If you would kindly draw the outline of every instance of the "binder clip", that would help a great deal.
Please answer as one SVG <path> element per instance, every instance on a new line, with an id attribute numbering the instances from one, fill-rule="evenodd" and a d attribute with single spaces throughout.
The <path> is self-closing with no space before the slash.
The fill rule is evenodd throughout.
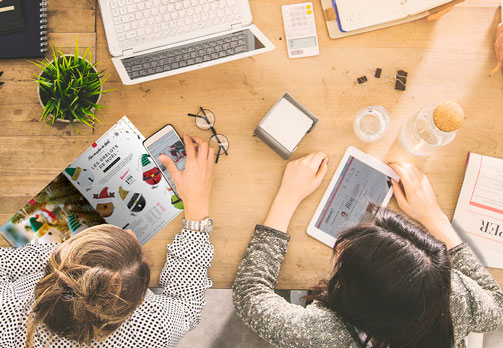
<path id="1" fill-rule="evenodd" d="M 363 77 L 359 77 L 357 80 L 358 84 L 362 84 L 368 81 L 366 76 L 361 76 Z"/>
<path id="2" fill-rule="evenodd" d="M 382 73 L 382 68 L 376 68 L 375 70 L 369 69 L 369 71 L 374 73 L 374 77 L 376 78 L 380 78 Z"/>
<path id="3" fill-rule="evenodd" d="M 0 81 L 0 87 L 6 83 L 1 81 Z M 3 75 L 3 71 L 0 71 L 0 77 Z"/>
<path id="4" fill-rule="evenodd" d="M 394 78 L 388 75 L 386 77 L 386 82 L 394 82 L 395 84 L 395 90 L 405 91 L 406 89 L 407 78 L 408 74 L 406 71 L 400 70 L 398 70 Z"/>

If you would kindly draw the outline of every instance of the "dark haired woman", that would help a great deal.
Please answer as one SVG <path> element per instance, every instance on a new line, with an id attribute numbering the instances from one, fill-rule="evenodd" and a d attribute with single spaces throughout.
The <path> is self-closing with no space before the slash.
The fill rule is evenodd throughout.
<path id="1" fill-rule="evenodd" d="M 78 234 L 61 244 L 29 245 L 19 249 L 0 248 L 0 348 L 32 347 L 37 348 L 53 347 L 66 348 L 90 346 L 112 348 L 137 347 L 174 347 L 183 335 L 198 323 L 204 303 L 204 292 L 212 284 L 206 273 L 213 256 L 213 247 L 210 243 L 211 219 L 207 218 L 209 211 L 209 199 L 215 155 L 205 142 L 185 135 L 187 158 L 185 170 L 181 173 L 167 156 L 161 159 L 172 175 L 179 193 L 185 204 L 185 217 L 183 229 L 168 247 L 167 260 L 160 276 L 160 284 L 163 290 L 160 296 L 147 289 L 150 277 L 149 268 L 143 258 L 141 246 L 133 233 L 111 225 L 101 225 L 90 228 Z"/>
<path id="2" fill-rule="evenodd" d="M 312 304 L 304 308 L 287 302 L 273 291 L 290 237 L 285 232 L 297 205 L 318 187 L 327 170 L 327 156 L 322 153 L 315 153 L 288 164 L 280 187 L 263 226 L 259 224 L 242 260 L 234 285 L 234 302 L 237 312 L 248 326 L 275 346 L 289 348 L 359 347 L 422 348 L 464 347 L 464 338 L 471 332 L 487 332 L 503 325 L 503 293 L 494 279 L 481 264 L 467 245 L 462 242 L 439 207 L 429 181 L 417 168 L 408 164 L 393 164 L 393 168 L 400 176 L 404 191 L 394 182 L 393 189 L 400 208 L 411 217 L 422 224 L 424 228 L 405 217 L 388 210 L 380 211 L 372 224 L 357 226 L 342 233 L 334 246 L 335 260 L 332 278 L 325 283 L 323 291 Z"/>

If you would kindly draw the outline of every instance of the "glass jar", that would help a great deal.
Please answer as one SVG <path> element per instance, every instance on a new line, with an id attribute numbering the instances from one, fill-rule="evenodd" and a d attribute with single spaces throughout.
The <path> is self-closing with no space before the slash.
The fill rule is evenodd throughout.
<path id="1" fill-rule="evenodd" d="M 374 106 L 370 106 L 364 109 L 360 110 L 355 119 L 353 125 L 354 131 L 358 138 L 366 142 L 373 142 L 381 138 L 389 128 L 390 118 L 389 114 L 385 108 L 381 106 L 376 105 Z"/>
<path id="2" fill-rule="evenodd" d="M 440 104 L 440 103 L 425 106 L 418 113 L 418 114 L 410 119 L 402 126 L 399 137 L 402 147 L 411 154 L 417 156 L 427 156 L 434 152 L 436 149 L 446 145 L 453 141 L 457 133 L 457 129 L 449 132 L 443 131 L 436 126 L 433 115 L 435 110 Z"/>

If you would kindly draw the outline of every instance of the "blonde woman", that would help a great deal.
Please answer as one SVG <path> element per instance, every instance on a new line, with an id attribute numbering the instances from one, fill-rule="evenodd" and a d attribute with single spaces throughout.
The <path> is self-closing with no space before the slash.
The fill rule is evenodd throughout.
<path id="1" fill-rule="evenodd" d="M 185 333 L 197 325 L 204 302 L 204 292 L 212 284 L 206 273 L 213 256 L 213 248 L 208 238 L 213 224 L 209 216 L 209 201 L 215 153 L 200 138 L 184 135 L 187 151 L 186 169 L 181 173 L 166 155 L 160 159 L 171 172 L 179 193 L 185 204 L 185 218 L 182 230 L 168 247 L 166 263 L 160 275 L 160 285 L 163 289 L 162 294 L 156 295 L 148 289 L 150 270 L 142 254 L 141 246 L 133 233 L 111 225 L 101 225 L 90 228 L 73 237 L 63 244 L 29 245 L 19 249 L 0 248 L 0 348 L 83 347 L 174 347 Z"/>

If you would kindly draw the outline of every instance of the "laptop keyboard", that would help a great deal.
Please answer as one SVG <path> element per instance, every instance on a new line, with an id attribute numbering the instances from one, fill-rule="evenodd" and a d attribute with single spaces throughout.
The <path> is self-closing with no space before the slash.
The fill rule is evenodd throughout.
<path id="1" fill-rule="evenodd" d="M 133 79 L 144 77 L 189 66 L 242 53 L 251 50 L 247 43 L 249 41 L 248 36 L 253 35 L 248 29 L 224 35 L 211 39 L 199 41 L 194 43 L 175 47 L 170 49 L 162 50 L 121 60 L 130 78 Z"/>
<path id="2" fill-rule="evenodd" d="M 110 0 L 109 2 L 118 41 L 121 47 L 129 47 L 139 42 L 152 41 L 167 37 L 198 31 L 209 27 L 236 22 L 240 19 L 239 6 L 236 0 Z"/>

